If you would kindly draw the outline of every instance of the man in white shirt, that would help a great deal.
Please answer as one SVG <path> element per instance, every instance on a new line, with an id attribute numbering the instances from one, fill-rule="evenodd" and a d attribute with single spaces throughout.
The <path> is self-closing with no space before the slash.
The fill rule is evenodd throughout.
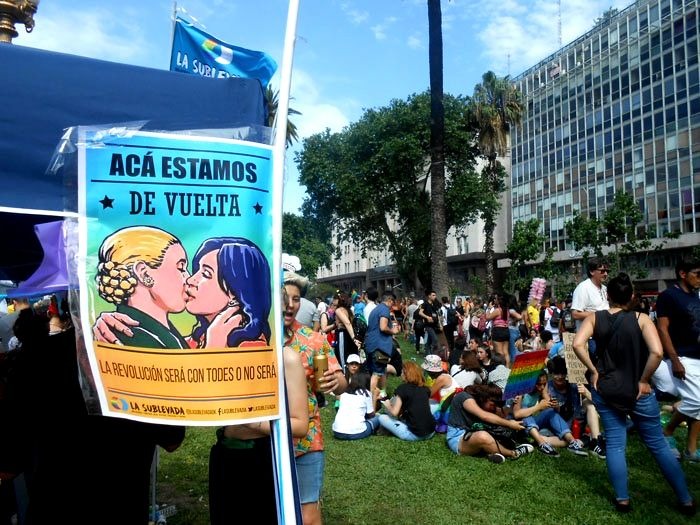
<path id="1" fill-rule="evenodd" d="M 560 339 L 559 330 L 559 322 L 561 311 L 557 306 L 555 301 L 546 298 L 545 303 L 545 309 L 544 313 L 545 325 L 544 329 L 551 333 L 553 342 L 557 343 Z M 555 322 L 551 323 L 554 316 Z"/>
<path id="2" fill-rule="evenodd" d="M 365 320 L 369 321 L 369 317 L 372 311 L 377 305 L 376 301 L 379 295 L 378 291 L 375 287 L 371 286 L 367 288 L 366 293 L 367 301 L 364 310 L 364 314 Z"/>
<path id="3" fill-rule="evenodd" d="M 326 302 L 320 297 L 316 297 L 315 300 L 316 305 L 319 315 L 327 311 L 328 306 Z"/>
<path id="4" fill-rule="evenodd" d="M 607 289 L 604 283 L 608 276 L 609 271 L 609 267 L 606 260 L 595 258 L 591 258 L 587 264 L 587 273 L 589 278 L 581 282 L 574 291 L 571 308 L 573 317 L 576 321 L 578 329 L 585 318 L 593 314 L 597 311 L 606 310 L 609 308 L 607 293 Z M 592 355 L 595 354 L 595 343 L 592 337 L 589 341 L 589 351 Z"/>

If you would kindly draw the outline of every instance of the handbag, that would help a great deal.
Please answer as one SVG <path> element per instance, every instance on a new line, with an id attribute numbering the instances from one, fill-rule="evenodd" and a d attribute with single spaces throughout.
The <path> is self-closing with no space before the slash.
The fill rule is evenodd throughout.
<path id="1" fill-rule="evenodd" d="M 374 362 L 381 365 L 387 365 L 391 359 L 391 355 L 388 354 L 376 348 L 372 355 Z"/>
<path id="2" fill-rule="evenodd" d="M 517 444 L 514 439 L 516 434 L 514 430 L 499 425 L 495 425 L 483 422 L 472 424 L 471 431 L 483 430 L 487 432 L 500 444 L 510 449 L 514 449 Z"/>

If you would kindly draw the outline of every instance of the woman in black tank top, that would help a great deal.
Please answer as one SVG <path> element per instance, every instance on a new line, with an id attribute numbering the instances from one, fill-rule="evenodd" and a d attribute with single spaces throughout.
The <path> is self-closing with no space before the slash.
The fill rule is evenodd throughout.
<path id="1" fill-rule="evenodd" d="M 631 510 L 625 452 L 627 436 L 626 419 L 631 418 L 643 442 L 653 456 L 678 498 L 679 512 L 688 515 L 694 515 L 696 504 L 689 492 L 683 471 L 663 435 L 658 404 L 650 384 L 651 377 L 661 361 L 663 353 L 656 327 L 646 314 L 633 312 L 626 310 L 632 299 L 633 288 L 629 277 L 622 272 L 610 281 L 607 290 L 611 307 L 607 310 L 591 313 L 583 322 L 577 333 L 573 344 L 575 353 L 588 369 L 593 400 L 605 429 L 607 452 L 606 463 L 615 494 L 615 508 L 620 512 L 627 512 Z M 595 338 L 597 363 L 593 364 L 589 355 L 587 342 L 590 337 Z"/>

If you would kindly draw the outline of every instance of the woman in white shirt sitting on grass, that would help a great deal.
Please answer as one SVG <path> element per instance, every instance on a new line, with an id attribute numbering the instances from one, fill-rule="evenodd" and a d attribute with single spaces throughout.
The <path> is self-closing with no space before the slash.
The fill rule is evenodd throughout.
<path id="1" fill-rule="evenodd" d="M 379 421 L 375 414 L 370 391 L 370 375 L 362 370 L 348 376 L 348 386 L 345 392 L 339 396 L 339 406 L 332 427 L 333 434 L 336 439 L 347 440 L 355 440 L 365 438 L 375 433 L 379 425 Z"/>

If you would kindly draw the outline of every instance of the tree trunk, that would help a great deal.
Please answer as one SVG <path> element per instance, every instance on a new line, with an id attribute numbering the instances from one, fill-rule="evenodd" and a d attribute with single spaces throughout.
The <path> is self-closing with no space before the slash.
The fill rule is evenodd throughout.
<path id="1" fill-rule="evenodd" d="M 443 53 L 441 23 L 441 9 L 440 0 L 428 0 L 429 38 L 429 60 L 431 103 L 431 166 L 430 170 L 431 178 L 431 265 L 432 285 L 439 297 L 449 295 L 446 251 L 445 196 L 444 137 L 443 76 Z"/>
<path id="2" fill-rule="evenodd" d="M 493 296 L 494 290 L 494 272 L 494 234 L 496 223 L 495 223 L 498 212 L 498 202 L 495 202 L 492 208 L 486 214 L 484 221 L 484 235 L 485 239 L 484 246 L 486 272 L 485 279 L 485 289 L 487 297 Z M 498 167 L 496 159 L 494 155 L 489 161 L 484 169 L 487 170 L 487 179 L 490 190 L 494 193 L 494 198 L 498 198 L 498 183 L 497 179 L 498 175 L 497 169 Z"/>
<path id="3" fill-rule="evenodd" d="M 484 247 L 486 272 L 485 279 L 485 288 L 487 297 L 489 297 L 493 294 L 494 288 L 494 241 L 493 236 L 495 228 L 495 222 L 493 217 L 489 216 L 485 221 L 484 226 L 484 238 L 485 236 Z"/>

